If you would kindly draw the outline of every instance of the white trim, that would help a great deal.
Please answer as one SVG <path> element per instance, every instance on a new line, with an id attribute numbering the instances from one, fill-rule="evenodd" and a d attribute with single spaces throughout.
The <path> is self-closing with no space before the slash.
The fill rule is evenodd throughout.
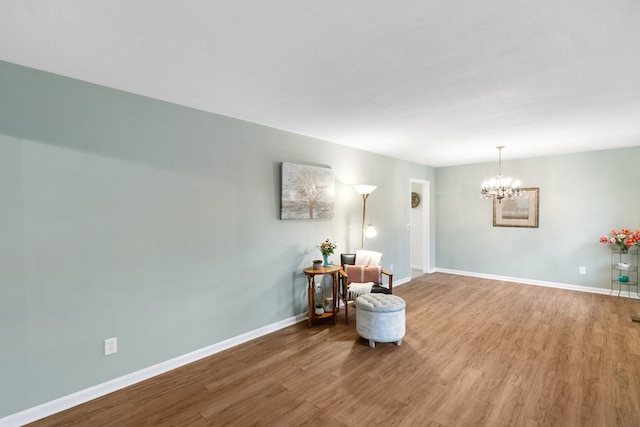
<path id="1" fill-rule="evenodd" d="M 430 181 L 421 179 L 411 178 L 409 184 L 409 195 L 413 190 L 413 184 L 419 184 L 421 189 L 421 201 L 423 206 L 422 211 L 422 216 L 420 220 L 422 228 L 422 234 L 420 237 L 420 243 L 422 255 L 421 264 L 418 268 L 424 273 L 429 272 L 430 268 L 430 241 L 429 237 L 430 229 Z M 413 258 L 412 259 L 411 243 L 411 238 L 410 236 L 409 255 L 410 265 Z M 409 217 L 412 218 L 411 211 L 411 204 L 408 202 L 407 207 L 409 211 Z M 412 230 L 414 225 L 410 223 L 410 230 Z"/>
<path id="2" fill-rule="evenodd" d="M 30 423 L 94 399 L 183 366 L 259 337 L 263 336 L 307 319 L 307 315 L 304 313 L 246 333 L 160 363 L 131 373 L 62 397 L 0 419 L 0 426 L 5 427 L 19 426 Z"/>
<path id="3" fill-rule="evenodd" d="M 406 278 L 395 280 L 393 281 L 393 285 L 394 287 L 403 285 L 404 284 L 409 283 L 411 280 L 410 276 Z"/>
<path id="4" fill-rule="evenodd" d="M 435 268 L 435 272 L 482 278 L 532 285 L 576 291 L 607 295 L 611 294 L 611 289 L 588 287 L 555 282 L 551 282 L 504 276 L 486 274 L 482 273 L 471 272 L 439 268 Z M 630 292 L 625 296 L 623 291 L 619 296 L 623 296 L 638 299 L 640 298 L 638 296 Z"/>

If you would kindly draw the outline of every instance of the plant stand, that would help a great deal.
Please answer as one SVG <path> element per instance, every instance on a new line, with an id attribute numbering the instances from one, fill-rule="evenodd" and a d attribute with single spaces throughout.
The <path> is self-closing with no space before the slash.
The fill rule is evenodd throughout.
<path id="1" fill-rule="evenodd" d="M 628 297 L 631 297 L 631 287 L 635 286 L 636 290 L 636 295 L 640 297 L 638 286 L 638 248 L 634 246 L 625 251 L 618 249 L 612 249 L 611 256 L 611 288 L 610 295 L 612 295 L 617 286 L 618 292 L 617 296 L 620 296 L 623 286 L 627 286 Z M 639 317 L 636 321 L 640 321 L 640 315 Z"/>

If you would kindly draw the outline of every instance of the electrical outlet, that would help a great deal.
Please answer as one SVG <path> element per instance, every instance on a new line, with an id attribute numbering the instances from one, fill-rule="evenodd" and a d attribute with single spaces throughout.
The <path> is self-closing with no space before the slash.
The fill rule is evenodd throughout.
<path id="1" fill-rule="evenodd" d="M 584 275 L 586 274 L 586 267 L 582 266 L 580 266 L 579 269 L 579 274 Z"/>
<path id="2" fill-rule="evenodd" d="M 392 264 L 390 264 L 390 271 L 393 271 L 394 267 L 394 265 Z"/>
<path id="3" fill-rule="evenodd" d="M 105 356 L 108 355 L 113 354 L 117 352 L 117 337 L 113 337 L 113 338 L 106 339 L 104 342 L 104 352 Z"/>

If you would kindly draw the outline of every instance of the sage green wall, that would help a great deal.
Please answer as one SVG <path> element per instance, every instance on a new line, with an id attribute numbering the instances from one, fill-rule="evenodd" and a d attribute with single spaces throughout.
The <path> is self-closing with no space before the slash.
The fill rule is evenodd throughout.
<path id="1" fill-rule="evenodd" d="M 369 240 L 366 248 L 383 251 L 385 267 L 393 263 L 397 279 L 410 276 L 409 243 L 409 179 L 434 180 L 434 169 L 269 128 L 0 62 L 0 280 L 0 375 L 0 418 L 305 312 L 306 308 L 306 280 L 300 271 L 321 254 L 315 246 L 328 237 L 338 242 L 338 253 L 359 249 L 362 201 L 351 184 L 364 183 L 379 185 L 367 204 L 368 220 L 377 225 L 378 237 Z M 279 221 L 280 165 L 282 161 L 331 166 L 336 176 L 336 208 L 333 220 Z M 118 336 L 118 354 L 103 357 L 103 339 Z"/>
<path id="2" fill-rule="evenodd" d="M 606 245 L 598 242 L 599 238 L 613 228 L 640 228 L 640 147 L 634 147 L 547 157 L 503 161 L 503 174 L 522 180 L 524 187 L 540 187 L 539 228 L 492 227 L 492 202 L 478 198 L 480 181 L 497 174 L 497 162 L 437 169 L 436 220 L 436 264 L 439 268 L 606 289 L 610 289 L 610 252 Z M 586 266 L 587 275 L 578 275 L 579 266 Z"/>

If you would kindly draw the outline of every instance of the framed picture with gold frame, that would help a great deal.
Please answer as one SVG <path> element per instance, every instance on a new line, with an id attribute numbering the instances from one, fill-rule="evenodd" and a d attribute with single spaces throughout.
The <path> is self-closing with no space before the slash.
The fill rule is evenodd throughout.
<path id="1" fill-rule="evenodd" d="M 506 227 L 518 227 L 539 228 L 539 188 L 535 188 L 521 188 L 521 195 L 517 196 L 512 199 L 504 199 L 500 202 L 496 199 L 493 200 L 493 226 Z"/>

